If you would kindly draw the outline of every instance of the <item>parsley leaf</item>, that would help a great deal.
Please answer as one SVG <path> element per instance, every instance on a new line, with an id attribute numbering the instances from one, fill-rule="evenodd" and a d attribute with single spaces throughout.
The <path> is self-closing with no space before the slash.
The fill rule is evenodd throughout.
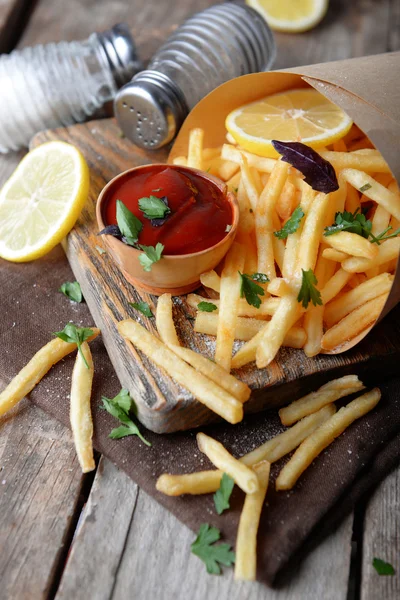
<path id="1" fill-rule="evenodd" d="M 234 479 L 225 473 L 223 473 L 221 480 L 219 489 L 215 493 L 213 497 L 216 510 L 219 515 L 223 513 L 223 511 L 230 508 L 229 500 L 234 486 Z"/>
<path id="2" fill-rule="evenodd" d="M 255 273 L 252 275 L 243 274 L 239 272 L 241 279 L 240 297 L 245 297 L 248 304 L 258 308 L 260 307 L 261 301 L 260 297 L 265 295 L 263 288 L 255 283 L 255 281 L 262 283 L 265 283 L 269 281 L 268 277 L 264 274 L 259 273 Z"/>
<path id="3" fill-rule="evenodd" d="M 293 212 L 291 216 L 285 224 L 280 230 L 274 232 L 275 236 L 280 239 L 287 239 L 288 235 L 296 232 L 300 225 L 300 222 L 304 215 L 305 214 L 299 205 Z"/>
<path id="4" fill-rule="evenodd" d="M 346 231 L 357 234 L 365 238 L 370 237 L 372 226 L 372 222 L 366 219 L 365 215 L 359 212 L 359 208 L 353 213 L 346 211 L 335 213 L 335 223 L 325 228 L 324 236 L 329 236 L 341 231 Z"/>
<path id="5" fill-rule="evenodd" d="M 395 574 L 395 570 L 393 566 L 391 564 L 380 559 L 375 557 L 374 559 L 373 557 L 373 566 L 376 570 L 379 575 L 393 575 Z"/>
<path id="6" fill-rule="evenodd" d="M 318 282 L 311 268 L 307 271 L 302 269 L 302 282 L 300 290 L 297 299 L 298 302 L 301 302 L 303 307 L 307 308 L 310 301 L 315 305 L 313 306 L 322 305 L 322 301 L 320 292 L 315 286 Z"/>
<path id="7" fill-rule="evenodd" d="M 128 245 L 135 246 L 143 226 L 142 222 L 125 206 L 121 200 L 116 200 L 116 218 L 119 229 L 125 241 Z"/>
<path id="8" fill-rule="evenodd" d="M 128 302 L 129 305 L 143 314 L 144 316 L 149 317 L 153 317 L 153 314 L 148 303 L 143 301 L 141 302 L 133 302 L 135 303 Z"/>
<path id="9" fill-rule="evenodd" d="M 76 282 L 66 282 L 62 284 L 59 290 L 61 292 L 72 301 L 77 303 L 81 303 L 83 299 L 81 288 L 79 282 L 75 281 Z"/>
<path id="10" fill-rule="evenodd" d="M 371 242 L 380 245 L 380 242 L 388 239 L 396 237 L 400 235 L 400 228 L 392 232 L 388 235 L 386 235 L 392 228 L 393 227 L 389 226 L 382 232 L 376 236 L 375 236 L 371 233 L 370 235 L 372 239 L 371 238 Z"/>
<path id="11" fill-rule="evenodd" d="M 155 247 L 149 246 L 139 245 L 143 252 L 139 257 L 140 263 L 145 271 L 150 272 L 152 265 L 160 260 L 164 249 L 164 245 L 158 242 Z"/>
<path id="12" fill-rule="evenodd" d="M 122 423 L 122 425 L 112 430 L 108 436 L 112 439 L 119 439 L 131 435 L 137 435 L 147 446 L 151 446 L 151 443 L 146 440 L 140 432 L 136 424 L 131 419 L 129 415 L 133 401 L 127 389 L 121 389 L 118 395 L 111 399 L 102 396 L 103 408 Z"/>
<path id="13" fill-rule="evenodd" d="M 198 310 L 205 312 L 212 312 L 218 309 L 218 307 L 214 304 L 210 302 L 202 301 L 197 306 Z"/>
<path id="14" fill-rule="evenodd" d="M 159 198 L 153 195 L 149 195 L 151 196 L 140 198 L 138 202 L 140 210 L 143 212 L 144 217 L 150 220 L 153 219 L 163 218 L 172 211 L 170 209 L 168 206 L 166 196 L 164 200 L 164 198 Z"/>
<path id="15" fill-rule="evenodd" d="M 205 564 L 208 573 L 213 574 L 221 574 L 221 569 L 220 564 L 227 566 L 233 565 L 235 561 L 235 554 L 232 550 L 230 545 L 226 543 L 216 545 L 213 543 L 220 539 L 220 530 L 205 523 L 200 526 L 197 537 L 191 546 L 192 553 L 199 557 Z"/>
<path id="16" fill-rule="evenodd" d="M 64 341 L 68 343 L 76 343 L 79 352 L 87 368 L 89 369 L 89 366 L 82 352 L 81 348 L 81 344 L 93 335 L 93 330 L 89 328 L 80 328 L 72 323 L 68 323 L 63 330 L 58 332 L 54 332 L 54 335 L 58 337 Z"/>
<path id="17" fill-rule="evenodd" d="M 367 183 L 365 184 L 360 188 L 359 189 L 360 192 L 363 193 L 366 191 L 367 191 L 372 187 L 370 183 Z"/>

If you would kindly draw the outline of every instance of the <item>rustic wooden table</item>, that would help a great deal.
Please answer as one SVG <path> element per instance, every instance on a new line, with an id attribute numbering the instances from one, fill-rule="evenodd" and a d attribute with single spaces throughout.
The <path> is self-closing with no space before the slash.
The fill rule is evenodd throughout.
<path id="1" fill-rule="evenodd" d="M 217 598 L 279 600 L 339 600 L 343 599 L 390 600 L 400 597 L 400 577 L 378 577 L 372 567 L 372 557 L 378 556 L 399 567 L 400 495 L 400 470 L 391 474 L 365 504 L 357 507 L 354 514 L 301 564 L 284 590 L 272 591 L 260 584 L 235 584 L 230 572 L 221 577 L 208 576 L 201 562 L 188 551 L 194 535 L 105 459 L 101 458 L 95 475 L 81 476 L 69 430 L 24 400 L 11 418 L 2 418 L 0 439 L 0 600 L 34 600 L 55 598 L 59 600 L 148 599 L 190 598 L 200 600 Z M 0 0 L 0 51 L 49 41 L 84 38 L 93 31 L 124 21 L 131 25 L 142 58 L 148 59 L 160 44 L 186 16 L 213 3 L 205 0 L 69 0 Z M 309 33 L 298 35 L 277 35 L 278 57 L 275 67 L 280 68 L 396 50 L 400 49 L 400 0 L 331 0 L 328 15 L 320 26 Z M 1 184 L 15 167 L 23 153 L 0 157 L 0 180 Z"/>

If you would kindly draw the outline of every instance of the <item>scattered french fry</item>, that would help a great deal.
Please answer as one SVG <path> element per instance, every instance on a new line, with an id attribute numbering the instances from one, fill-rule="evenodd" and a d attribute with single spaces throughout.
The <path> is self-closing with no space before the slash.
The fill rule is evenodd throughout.
<path id="1" fill-rule="evenodd" d="M 378 254 L 378 246 L 372 243 L 368 240 L 356 234 L 343 231 L 329 236 L 324 236 L 324 242 L 333 248 L 339 251 L 351 255 L 349 256 L 363 257 L 367 259 L 374 259 Z"/>
<path id="2" fill-rule="evenodd" d="M 298 318 L 300 313 L 300 306 L 295 296 L 287 296 L 282 298 L 278 309 L 266 326 L 260 333 L 260 338 L 256 353 L 256 363 L 258 368 L 262 368 L 268 366 L 275 357 L 287 334 Z M 241 352 L 239 351 L 236 356 Z"/>
<path id="3" fill-rule="evenodd" d="M 388 211 L 391 215 L 400 220 L 400 195 L 388 189 L 368 175 L 362 171 L 354 169 L 344 169 L 342 172 L 344 178 L 354 187 L 363 193 L 367 197 L 376 202 Z"/>
<path id="4" fill-rule="evenodd" d="M 72 352 L 77 348 L 76 344 L 68 343 L 63 341 L 59 338 L 55 338 L 49 342 L 38 351 L 27 364 L 10 382 L 0 395 L 0 417 L 4 414 L 19 402 L 29 393 L 51 368 L 55 364 Z M 100 330 L 93 327 L 93 334 L 88 342 L 98 336 Z"/>
<path id="5" fill-rule="evenodd" d="M 189 137 L 188 151 L 187 166 L 198 169 L 202 169 L 202 161 L 203 163 L 202 155 L 204 134 L 204 130 L 200 128 L 196 128 L 191 130 Z"/>
<path id="6" fill-rule="evenodd" d="M 204 453 L 217 468 L 226 473 L 235 480 L 235 483 L 247 494 L 252 494 L 258 491 L 259 487 L 258 479 L 253 470 L 233 457 L 224 447 L 221 443 L 203 433 L 199 432 L 196 437 L 199 450 Z"/>
<path id="7" fill-rule="evenodd" d="M 89 367 L 88 369 L 80 353 L 78 351 L 72 374 L 71 381 L 70 408 L 70 420 L 77 456 L 83 473 L 89 472 L 95 469 L 92 440 L 93 432 L 93 424 L 91 410 L 91 400 L 92 384 L 94 373 L 94 369 L 92 357 L 89 346 L 87 342 L 83 342 L 81 350 Z"/>
<path id="8" fill-rule="evenodd" d="M 256 566 L 257 560 L 256 556 L 257 534 L 261 513 L 268 487 L 270 468 L 270 463 L 264 461 L 253 468 L 257 476 L 259 485 L 258 491 L 252 494 L 246 494 L 244 504 L 240 518 L 236 542 L 236 555 L 234 576 L 236 580 L 242 580 L 253 581 L 256 577 Z"/>
<path id="9" fill-rule="evenodd" d="M 301 475 L 318 455 L 329 445 L 348 427 L 357 419 L 363 416 L 375 407 L 380 400 L 381 394 L 379 388 L 376 388 L 354 400 L 340 410 L 323 424 L 302 443 L 289 461 L 282 469 L 276 481 L 276 490 L 287 490 L 292 489 Z"/>
<path id="10" fill-rule="evenodd" d="M 306 416 L 316 412 L 325 406 L 343 397 L 364 389 L 363 384 L 356 375 L 349 375 L 341 378 L 330 381 L 321 387 L 316 391 L 309 394 L 291 403 L 290 405 L 279 410 L 279 414 L 282 424 L 286 426 L 291 425 Z"/>
<path id="11" fill-rule="evenodd" d="M 170 496 L 179 496 L 184 494 L 199 495 L 213 493 L 219 488 L 223 472 L 220 470 L 209 470 L 188 474 L 177 475 L 167 474 L 162 474 L 158 479 L 156 483 L 156 489 L 163 494 Z"/>
<path id="12" fill-rule="evenodd" d="M 345 152 L 323 151 L 319 153 L 327 160 L 333 164 L 336 169 L 358 169 L 370 173 L 386 173 L 390 172 L 389 166 L 384 159 L 379 153 L 368 154 L 364 154 L 353 152 Z"/>

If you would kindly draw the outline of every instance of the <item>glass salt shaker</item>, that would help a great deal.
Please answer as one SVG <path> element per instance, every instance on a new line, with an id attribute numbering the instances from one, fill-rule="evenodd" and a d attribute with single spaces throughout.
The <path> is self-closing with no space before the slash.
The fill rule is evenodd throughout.
<path id="1" fill-rule="evenodd" d="M 124 134 L 138 146 L 147 149 L 157 149 L 171 141 L 178 131 L 189 111 L 206 95 L 222 83 L 241 75 L 270 69 L 275 57 L 275 46 L 273 36 L 267 24 L 260 14 L 248 6 L 230 2 L 212 6 L 188 19 L 164 44 L 152 59 L 147 69 L 139 73 L 117 93 L 114 103 L 115 115 Z"/>
<path id="2" fill-rule="evenodd" d="M 142 66 L 137 56 L 134 43 L 127 25 L 119 24 L 101 33 L 93 33 L 87 40 L 46 44 L 15 51 L 8 55 L 4 54 L 0 58 L 0 152 L 6 152 L 28 146 L 31 137 L 39 131 L 50 128 L 71 125 L 85 120 L 108 101 L 113 99 L 118 89 L 128 81 L 139 71 Z"/>

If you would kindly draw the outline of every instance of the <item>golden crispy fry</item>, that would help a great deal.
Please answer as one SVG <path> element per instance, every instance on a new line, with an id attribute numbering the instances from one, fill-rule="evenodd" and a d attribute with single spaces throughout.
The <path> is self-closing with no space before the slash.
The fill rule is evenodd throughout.
<path id="1" fill-rule="evenodd" d="M 264 461 L 253 468 L 258 478 L 259 488 L 257 492 L 253 494 L 246 494 L 244 504 L 240 518 L 236 542 L 236 555 L 234 576 L 236 580 L 243 580 L 252 581 L 256 579 L 256 557 L 257 535 L 261 513 L 263 507 L 268 486 L 270 470 L 270 463 Z"/>
<path id="2" fill-rule="evenodd" d="M 77 456 L 83 473 L 89 472 L 95 469 L 92 440 L 93 434 L 93 424 L 91 410 L 91 400 L 92 384 L 94 373 L 94 369 L 92 357 L 88 343 L 85 342 L 80 346 L 89 368 L 85 364 L 79 352 L 78 351 L 72 374 L 71 381 L 70 408 L 70 420 Z"/>
<path id="3" fill-rule="evenodd" d="M 339 411 L 323 424 L 302 443 L 289 461 L 281 471 L 276 481 L 276 490 L 291 490 L 301 475 L 317 456 L 345 430 L 350 425 L 357 419 L 361 417 L 373 409 L 380 400 L 381 394 L 379 388 L 375 388 L 371 391 L 366 393 L 339 410 Z"/>
<path id="4" fill-rule="evenodd" d="M 347 272 L 340 268 L 326 283 L 321 290 L 321 297 L 323 305 L 325 305 L 333 299 L 346 285 L 352 276 L 352 274 Z"/>
<path id="5" fill-rule="evenodd" d="M 223 474 L 222 470 L 208 470 L 205 471 L 179 475 L 163 474 L 159 477 L 156 483 L 156 489 L 166 495 L 171 496 L 178 496 L 184 494 L 188 494 L 197 495 L 213 493 L 219 488 L 221 479 Z"/>
<path id="6" fill-rule="evenodd" d="M 289 235 L 286 241 L 286 245 L 282 265 L 282 275 L 286 278 L 290 278 L 294 276 L 296 267 L 299 243 L 301 238 L 305 216 L 301 220 L 297 231 Z M 300 180 L 300 185 L 301 195 L 300 206 L 304 214 L 306 216 L 308 212 L 316 194 L 308 184 L 305 184 L 303 180 Z"/>
<path id="7" fill-rule="evenodd" d="M 342 262 L 351 256 L 341 251 L 331 248 L 325 248 L 322 253 L 322 256 L 327 259 L 336 262 Z"/>
<path id="8" fill-rule="evenodd" d="M 356 169 L 370 173 L 389 173 L 390 170 L 388 165 L 380 153 L 376 154 L 364 154 L 352 152 L 341 152 L 323 151 L 319 153 L 334 166 L 337 170 L 346 169 Z M 355 186 L 358 190 L 360 186 Z"/>
<path id="9" fill-rule="evenodd" d="M 388 227 L 390 223 L 390 219 L 391 215 L 387 210 L 380 205 L 379 204 L 376 208 L 374 215 L 372 219 L 372 231 L 373 235 L 377 236 Z"/>
<path id="10" fill-rule="evenodd" d="M 213 148 L 204 148 L 202 152 L 202 157 L 204 161 L 210 160 L 212 159 L 220 156 L 222 147 L 215 147 Z"/>
<path id="11" fill-rule="evenodd" d="M 40 349 L 27 364 L 10 382 L 0 395 L 0 417 L 14 406 L 28 394 L 44 376 L 50 369 L 51 367 L 77 348 L 76 344 L 67 343 L 56 337 Z M 100 330 L 92 326 L 93 334 L 89 341 L 98 336 Z"/>
<path id="12" fill-rule="evenodd" d="M 274 252 L 273 239 L 278 239 L 272 234 L 276 229 L 276 220 L 274 221 L 276 203 L 285 183 L 289 168 L 288 164 L 279 160 L 276 164 L 258 202 L 256 213 L 256 233 L 258 257 L 258 272 L 267 274 L 270 280 L 276 276 Z"/>
<path id="13" fill-rule="evenodd" d="M 206 376 L 241 402 L 245 402 L 249 399 L 251 390 L 246 384 L 227 372 L 221 367 L 206 357 L 189 349 L 167 343 L 167 344 L 175 354 L 187 362 L 199 372 Z"/>
<path id="14" fill-rule="evenodd" d="M 236 484 L 247 494 L 252 494 L 258 491 L 259 487 L 258 479 L 254 471 L 233 457 L 224 447 L 221 443 L 203 433 L 199 432 L 196 436 L 197 443 L 200 451 L 203 452 L 216 467 L 227 474 L 234 479 Z"/>
<path id="15" fill-rule="evenodd" d="M 296 269 L 300 274 L 300 269 L 307 270 L 314 269 L 317 259 L 319 246 L 324 227 L 326 210 L 329 202 L 329 194 L 318 193 L 313 201 L 305 218 L 298 249 L 297 264 Z"/>
<path id="16" fill-rule="evenodd" d="M 293 182 L 288 178 L 285 183 L 283 187 L 282 191 L 277 200 L 276 209 L 278 215 L 281 220 L 285 222 L 291 215 L 296 206 L 296 188 Z"/>
<path id="17" fill-rule="evenodd" d="M 180 346 L 180 344 L 176 331 L 172 315 L 172 301 L 171 294 L 163 294 L 158 299 L 156 313 L 156 326 L 161 339 L 165 344 L 169 344 L 177 346 Z"/>
<path id="18" fill-rule="evenodd" d="M 275 277 L 269 282 L 267 286 L 267 290 L 271 295 L 280 297 L 287 296 L 295 291 L 288 281 L 284 279 L 279 277 Z"/>
<path id="19" fill-rule="evenodd" d="M 262 172 L 271 173 L 277 161 L 276 159 L 270 158 L 264 158 L 237 148 L 228 144 L 224 144 L 222 148 L 221 154 L 221 158 L 231 161 L 235 162 L 240 165 L 242 162 L 242 158 L 245 157 L 247 161 L 249 167 L 254 167 Z"/>
<path id="20" fill-rule="evenodd" d="M 345 203 L 345 210 L 349 212 L 354 213 L 361 210 L 360 196 L 358 192 L 354 187 L 347 183 L 347 191 Z"/>
<path id="21" fill-rule="evenodd" d="M 336 412 L 335 404 L 330 404 L 299 421 L 292 427 L 279 434 L 240 458 L 239 461 L 248 466 L 252 466 L 264 460 L 273 463 L 293 450 L 323 423 Z M 184 494 L 206 494 L 215 492 L 219 487 L 223 472 L 219 470 L 208 470 L 189 474 L 177 475 L 164 474 L 160 476 L 156 485 L 157 490 L 169 496 L 176 496 Z"/>
<path id="22" fill-rule="evenodd" d="M 217 292 L 219 293 L 220 292 L 220 288 L 221 280 L 219 275 L 213 270 L 207 272 L 202 274 L 200 277 L 200 281 L 203 286 L 212 289 Z"/>
<path id="23" fill-rule="evenodd" d="M 350 375 L 330 381 L 321 387 L 316 391 L 309 394 L 291 403 L 290 405 L 279 410 L 279 414 L 282 424 L 286 426 L 291 425 L 306 416 L 316 412 L 326 405 L 330 404 L 343 397 L 364 389 L 363 384 L 356 375 Z"/>
<path id="24" fill-rule="evenodd" d="M 372 243 L 368 240 L 357 234 L 344 231 L 342 231 L 331 235 L 323 237 L 323 241 L 330 246 L 338 251 L 349 254 L 350 256 L 363 257 L 369 259 L 374 259 L 378 254 L 378 246 Z"/>
<path id="25" fill-rule="evenodd" d="M 245 191 L 249 200 L 250 205 L 251 209 L 255 212 L 256 211 L 260 193 L 260 190 L 258 186 L 258 181 L 254 177 L 253 173 L 251 169 L 248 165 L 246 157 L 242 156 L 241 167 L 241 180 L 243 183 Z"/>
<path id="26" fill-rule="evenodd" d="M 248 235 L 254 230 L 255 226 L 255 220 L 253 210 L 251 207 L 249 199 L 247 195 L 244 182 L 241 176 L 236 196 L 238 201 L 239 207 L 240 216 L 239 218 L 238 235 L 242 233 Z"/>
<path id="27" fill-rule="evenodd" d="M 259 308 L 249 305 L 245 299 L 240 299 L 238 313 L 239 316 L 244 316 L 263 319 L 274 314 L 279 306 L 280 298 L 268 298 L 262 302 Z M 189 294 L 186 299 L 189 306 L 197 309 L 199 303 L 204 302 L 210 302 L 219 308 L 221 300 L 212 298 L 212 299 L 195 294 Z M 213 314 L 218 314 L 220 310 L 216 310 Z"/>
<path id="28" fill-rule="evenodd" d="M 351 273 L 363 273 L 375 267 L 378 267 L 392 260 L 397 259 L 400 249 L 400 237 L 395 237 L 382 242 L 378 249 L 378 255 L 373 259 L 360 258 L 356 257 L 351 257 L 342 262 L 342 268 Z"/>
<path id="29" fill-rule="evenodd" d="M 338 322 L 351 312 L 366 302 L 390 291 L 394 277 L 388 273 L 383 273 L 360 284 L 352 290 L 329 302 L 325 309 L 325 321 L 329 329 Z"/>
<path id="30" fill-rule="evenodd" d="M 282 298 L 278 309 L 266 326 L 260 333 L 260 338 L 256 353 L 256 360 L 257 368 L 262 368 L 268 366 L 275 357 L 285 338 L 288 332 L 292 327 L 300 315 L 300 306 L 295 296 L 287 296 Z M 244 348 L 243 348 L 236 354 L 235 358 L 239 355 Z"/>
<path id="31" fill-rule="evenodd" d="M 161 341 L 133 320 L 128 319 L 118 323 L 117 327 L 120 334 L 131 342 L 156 364 L 163 369 L 176 381 L 192 393 L 196 398 L 210 409 L 231 423 L 237 423 L 243 419 L 243 405 L 237 399 L 196 370 L 181 359 Z"/>
<path id="32" fill-rule="evenodd" d="M 371 177 L 362 171 L 354 169 L 344 169 L 342 172 L 343 177 L 354 187 L 363 193 L 368 198 L 373 200 L 383 207 L 392 215 L 398 219 L 400 219 L 400 195 L 386 188 Z"/>
<path id="33" fill-rule="evenodd" d="M 237 194 L 241 178 L 241 174 L 240 171 L 234 175 L 226 182 L 228 189 L 228 191 Z"/>
<path id="34" fill-rule="evenodd" d="M 232 352 L 240 298 L 241 280 L 239 272 L 243 272 L 244 268 L 245 254 L 245 250 L 243 246 L 235 242 L 226 255 L 223 270 L 221 275 L 219 315 L 216 341 L 215 362 L 230 373 L 231 366 Z"/>
<path id="35" fill-rule="evenodd" d="M 356 336 L 369 326 L 372 325 L 379 316 L 387 299 L 387 293 L 386 293 L 367 302 L 350 313 L 335 325 L 326 331 L 322 339 L 321 345 L 322 349 L 329 351 L 335 349 Z"/>
<path id="36" fill-rule="evenodd" d="M 189 137 L 188 150 L 187 166 L 198 169 L 202 169 L 202 158 L 203 148 L 204 130 L 200 128 L 195 128 L 190 131 Z"/>
<path id="37" fill-rule="evenodd" d="M 259 319 L 239 317 L 236 324 L 235 331 L 235 339 L 245 341 L 252 340 L 254 336 L 260 332 L 265 327 L 265 321 Z M 196 318 L 194 328 L 195 332 L 204 333 L 210 335 L 216 335 L 219 315 L 214 313 L 199 312 Z M 286 334 L 282 345 L 294 348 L 302 348 L 306 341 L 306 334 L 303 328 L 299 327 L 292 327 Z"/>

